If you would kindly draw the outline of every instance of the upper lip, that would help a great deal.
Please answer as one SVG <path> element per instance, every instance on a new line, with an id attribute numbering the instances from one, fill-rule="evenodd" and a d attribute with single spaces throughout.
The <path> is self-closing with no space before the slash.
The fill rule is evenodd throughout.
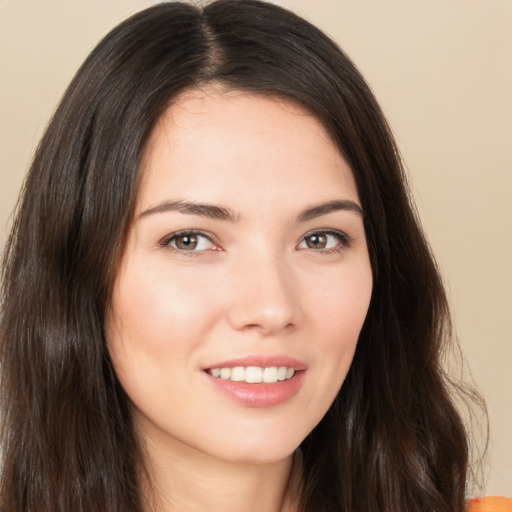
<path id="1" fill-rule="evenodd" d="M 217 362 L 204 368 L 204 369 L 242 367 L 247 367 L 251 366 L 264 368 L 273 367 L 283 367 L 292 368 L 296 370 L 305 370 L 308 366 L 303 362 L 291 357 L 283 355 L 251 355 L 233 359 Z"/>

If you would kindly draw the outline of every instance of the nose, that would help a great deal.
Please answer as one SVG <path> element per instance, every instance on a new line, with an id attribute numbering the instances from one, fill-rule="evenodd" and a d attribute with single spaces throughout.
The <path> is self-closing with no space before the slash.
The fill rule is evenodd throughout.
<path id="1" fill-rule="evenodd" d="M 297 281 L 296 277 L 284 257 L 266 256 L 260 254 L 259 257 L 245 259 L 235 266 L 232 271 L 230 302 L 228 313 L 228 321 L 233 329 L 241 331 L 255 331 L 265 336 L 273 334 L 283 330 L 291 330 L 301 323 L 303 315 Z"/>

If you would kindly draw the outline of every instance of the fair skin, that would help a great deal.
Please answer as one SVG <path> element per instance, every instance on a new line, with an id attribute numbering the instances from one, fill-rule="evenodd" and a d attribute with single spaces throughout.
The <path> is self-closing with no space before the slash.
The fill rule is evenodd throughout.
<path id="1" fill-rule="evenodd" d="M 371 297 L 372 277 L 359 199 L 351 170 L 316 119 L 292 103 L 212 87 L 206 90 L 187 91 L 173 102 L 158 123 L 148 143 L 142 166 L 142 181 L 136 203 L 135 214 L 113 290 L 112 308 L 107 326 L 110 353 L 117 374 L 132 403 L 137 430 L 145 448 L 156 501 L 150 509 L 165 512 L 293 510 L 293 502 L 287 495 L 294 451 L 325 414 L 339 390 L 348 371 Z"/>

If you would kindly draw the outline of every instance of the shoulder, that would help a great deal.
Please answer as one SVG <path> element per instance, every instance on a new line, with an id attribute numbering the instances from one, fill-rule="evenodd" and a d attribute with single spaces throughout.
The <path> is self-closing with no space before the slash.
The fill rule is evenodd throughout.
<path id="1" fill-rule="evenodd" d="M 488 496 L 481 498 L 474 498 L 470 499 L 467 503 L 466 512 L 512 512 L 512 498 L 508 498 L 503 496 Z"/>

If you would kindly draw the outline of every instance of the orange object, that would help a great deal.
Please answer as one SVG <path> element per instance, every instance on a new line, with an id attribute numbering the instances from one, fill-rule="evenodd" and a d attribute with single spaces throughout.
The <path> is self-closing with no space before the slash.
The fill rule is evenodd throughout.
<path id="1" fill-rule="evenodd" d="M 512 512 L 512 498 L 509 498 L 501 496 L 488 496 L 481 498 L 474 498 L 470 499 L 467 503 L 466 512 Z"/>

